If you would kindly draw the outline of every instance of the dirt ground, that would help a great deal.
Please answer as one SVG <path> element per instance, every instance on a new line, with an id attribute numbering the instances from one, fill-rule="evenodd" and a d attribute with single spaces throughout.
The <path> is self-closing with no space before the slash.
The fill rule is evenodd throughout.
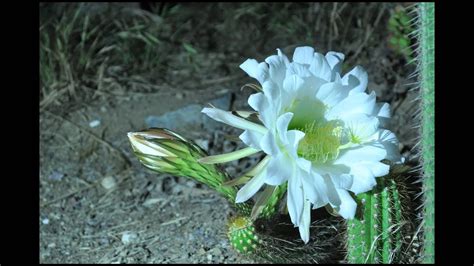
<path id="1" fill-rule="evenodd" d="M 346 53 L 345 70 L 361 64 L 369 74 L 369 89 L 376 92 L 378 100 L 391 103 L 393 118 L 388 126 L 399 138 L 401 151 L 410 165 L 417 166 L 413 150 L 417 135 L 414 118 L 417 92 L 411 90 L 409 75 L 415 70 L 403 56 L 389 47 L 387 21 L 397 4 L 353 4 L 349 3 L 305 4 L 256 4 L 223 3 L 219 4 L 170 4 L 140 7 L 133 4 L 41 4 L 41 57 L 40 148 L 40 263 L 253 263 L 257 261 L 242 256 L 233 251 L 226 238 L 226 221 L 233 211 L 225 200 L 215 192 L 187 178 L 154 173 L 143 167 L 133 155 L 126 133 L 154 126 L 168 127 L 199 144 L 212 155 L 234 150 L 242 145 L 225 137 L 230 134 L 237 135 L 239 131 L 211 121 L 196 111 L 211 102 L 225 109 L 249 109 L 246 100 L 252 91 L 240 87 L 253 81 L 237 66 L 248 58 L 264 59 L 281 47 L 289 57 L 296 46 L 309 45 L 324 53 L 333 50 Z M 245 159 L 224 165 L 230 175 L 235 176 L 249 168 L 255 159 Z"/>

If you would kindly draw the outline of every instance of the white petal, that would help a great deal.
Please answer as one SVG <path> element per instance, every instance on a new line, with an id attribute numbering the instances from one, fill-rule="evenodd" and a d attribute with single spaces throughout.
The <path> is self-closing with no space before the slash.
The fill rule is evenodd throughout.
<path id="1" fill-rule="evenodd" d="M 326 185 L 322 176 L 317 173 L 312 172 L 311 174 L 302 174 L 302 181 L 306 199 L 307 199 L 314 204 L 313 208 L 315 209 L 323 206 L 327 204 L 328 200 L 326 190 L 327 190 Z"/>
<path id="2" fill-rule="evenodd" d="M 262 93 L 258 93 L 250 95 L 248 101 L 249 105 L 255 110 L 259 112 L 259 118 L 264 124 L 268 128 L 272 128 L 275 120 L 275 111 L 273 108 L 273 104 L 268 96 L 273 94 L 273 90 L 267 86 L 268 82 L 264 83 L 264 88 L 267 92 L 266 94 Z"/>
<path id="3" fill-rule="evenodd" d="M 355 215 L 357 206 L 356 202 L 354 200 L 350 194 L 346 190 L 342 189 L 337 189 L 337 192 L 341 201 L 341 203 L 338 207 L 338 212 L 343 218 L 348 219 L 353 219 Z"/>
<path id="4" fill-rule="evenodd" d="M 375 106 L 376 97 L 374 91 L 370 95 L 363 93 L 355 93 L 349 96 L 340 102 L 328 111 L 327 117 L 331 119 L 343 119 L 341 120 L 349 119 L 351 115 L 358 114 L 372 114 Z"/>
<path id="5" fill-rule="evenodd" d="M 361 162 L 360 165 L 363 165 L 367 167 L 372 173 L 375 177 L 379 177 L 387 175 L 389 173 L 390 167 L 389 165 L 379 162 Z"/>
<path id="6" fill-rule="evenodd" d="M 287 62 L 285 62 L 285 59 L 281 56 L 276 55 L 272 55 L 272 56 L 266 58 L 264 62 L 267 62 L 269 66 L 269 74 L 272 81 L 279 85 L 283 84 L 283 80 L 285 79 L 286 71 L 286 66 Z"/>
<path id="7" fill-rule="evenodd" d="M 308 243 L 309 239 L 310 232 L 311 214 L 311 209 L 310 207 L 311 203 L 306 200 L 305 199 L 304 204 L 303 211 L 301 220 L 299 226 L 299 230 L 300 236 L 304 243 Z"/>
<path id="8" fill-rule="evenodd" d="M 296 226 L 298 226 L 300 222 L 301 216 L 303 210 L 304 198 L 304 194 L 300 177 L 298 174 L 296 174 L 291 176 L 288 181 L 288 187 L 287 194 L 288 192 L 287 203 L 288 210 L 292 223 Z"/>
<path id="9" fill-rule="evenodd" d="M 292 62 L 287 66 L 286 77 L 293 75 L 296 75 L 303 78 L 310 77 L 312 76 L 311 72 L 309 70 L 308 65 L 304 65 L 296 62 Z"/>
<path id="10" fill-rule="evenodd" d="M 356 195 L 360 193 L 366 192 L 370 190 L 376 185 L 376 181 L 374 176 L 372 172 L 366 166 L 355 164 L 351 169 L 351 173 L 354 177 L 354 181 L 350 190 L 354 192 Z"/>
<path id="11" fill-rule="evenodd" d="M 336 52 L 330 51 L 325 56 L 331 68 L 332 69 L 336 71 L 334 72 L 340 72 L 340 66 L 345 57 L 344 54 Z"/>
<path id="12" fill-rule="evenodd" d="M 348 174 L 342 174 L 338 175 L 336 174 L 332 174 L 334 175 L 330 175 L 334 184 L 336 188 L 341 189 L 347 189 L 351 188 L 351 187 L 355 181 L 353 180 L 353 176 Z"/>
<path id="13" fill-rule="evenodd" d="M 374 113 L 371 114 L 374 115 L 378 117 L 389 118 L 391 117 L 390 110 L 390 105 L 387 103 L 377 103 L 375 108 L 374 109 Z"/>
<path id="14" fill-rule="evenodd" d="M 311 171 L 312 164 L 311 161 L 309 161 L 303 158 L 298 158 L 297 154 L 296 156 L 297 147 L 294 147 L 295 155 L 292 159 L 295 160 L 299 168 L 307 173 L 310 173 Z M 293 155 L 292 153 L 291 155 Z"/>
<path id="15" fill-rule="evenodd" d="M 365 142 L 373 136 L 373 135 L 379 128 L 380 123 L 378 118 L 364 114 L 354 114 L 350 116 L 345 118 L 346 126 L 350 128 L 352 134 L 356 136 L 360 141 Z"/>
<path id="16" fill-rule="evenodd" d="M 260 142 L 264 134 L 255 131 L 245 130 L 239 137 L 245 144 L 255 149 L 260 150 L 261 150 L 260 146 Z"/>
<path id="17" fill-rule="evenodd" d="M 265 169 L 261 172 L 250 180 L 237 192 L 236 199 L 236 203 L 241 203 L 246 201 L 254 195 L 261 187 L 264 183 L 266 173 Z"/>
<path id="18" fill-rule="evenodd" d="M 263 151 L 267 154 L 275 156 L 279 154 L 280 152 L 276 142 L 275 137 L 269 130 L 262 138 L 260 142 L 260 146 Z"/>
<path id="19" fill-rule="evenodd" d="M 305 134 L 305 133 L 299 130 L 290 130 L 287 132 L 287 136 L 288 144 L 293 147 L 298 147 L 299 141 L 304 138 Z"/>
<path id="20" fill-rule="evenodd" d="M 336 164 L 333 162 L 327 162 L 329 163 L 321 164 L 314 164 L 312 170 L 317 173 L 321 175 L 323 175 L 330 174 L 328 175 L 335 174 L 335 175 L 348 174 L 350 171 L 350 167 L 347 166 L 342 164 Z"/>
<path id="21" fill-rule="evenodd" d="M 363 161 L 379 161 L 385 158 L 387 153 L 383 146 L 379 144 L 379 145 L 371 143 L 371 144 L 364 145 L 353 148 L 342 150 L 338 158 L 333 162 L 336 164 L 352 164 Z"/>
<path id="22" fill-rule="evenodd" d="M 388 130 L 384 129 L 379 129 L 379 130 L 366 140 L 367 141 L 372 141 L 379 144 L 383 146 L 386 152 L 386 155 L 384 159 L 391 160 L 389 161 L 396 162 L 401 162 L 401 156 L 399 150 L 399 142 L 395 135 L 395 134 Z"/>
<path id="23" fill-rule="evenodd" d="M 363 92 L 366 90 L 368 82 L 368 77 L 367 73 L 362 67 L 358 66 L 356 66 L 342 78 L 342 82 L 345 84 L 349 84 L 352 88 L 349 94 L 357 93 L 359 92 Z"/>
<path id="24" fill-rule="evenodd" d="M 225 123 L 234 127 L 246 130 L 251 130 L 259 132 L 263 134 L 269 131 L 264 127 L 234 115 L 229 112 L 215 108 L 203 108 L 201 112 L 205 113 L 210 117 L 217 121 Z"/>
<path id="25" fill-rule="evenodd" d="M 248 103 L 255 111 L 259 112 L 264 109 L 267 108 L 268 108 L 268 103 L 264 94 L 260 92 L 258 93 L 257 93 L 250 95 L 248 99 Z"/>
<path id="26" fill-rule="evenodd" d="M 305 47 L 298 47 L 295 49 L 293 57 L 293 61 L 298 63 L 310 65 L 313 59 L 314 52 L 314 48 L 307 46 L 303 46 Z"/>
<path id="27" fill-rule="evenodd" d="M 340 102 L 347 97 L 349 90 L 348 92 L 348 87 L 343 85 L 339 83 L 331 82 L 332 83 L 327 83 L 321 86 L 318 90 L 316 94 L 316 98 L 320 100 L 330 108 L 336 105 Z"/>
<path id="28" fill-rule="evenodd" d="M 287 134 L 288 130 L 288 126 L 293 116 L 293 113 L 288 112 L 278 117 L 276 125 L 277 127 L 277 131 L 280 139 L 283 144 L 287 144 L 288 143 Z"/>
<path id="29" fill-rule="evenodd" d="M 293 94 L 297 93 L 304 83 L 304 80 L 298 76 L 296 75 L 291 75 L 286 77 L 283 83 L 283 88 L 288 92 L 291 94 Z"/>
<path id="30" fill-rule="evenodd" d="M 381 126 L 384 127 L 386 126 L 389 121 L 390 116 L 391 118 L 390 109 L 390 105 L 387 103 L 376 103 L 375 107 L 373 111 L 372 115 L 377 117 L 378 118 L 379 118 Z"/>
<path id="31" fill-rule="evenodd" d="M 268 79 L 268 66 L 266 63 L 262 62 L 263 63 L 259 63 L 254 59 L 247 59 L 245 62 L 240 65 L 240 68 L 245 71 L 248 75 L 256 79 L 262 84 Z"/>
<path id="32" fill-rule="evenodd" d="M 265 179 L 265 183 L 269 185 L 275 186 L 280 185 L 289 178 L 292 174 L 294 165 L 282 152 L 276 156 L 272 156 L 268 164 L 267 169 L 267 174 Z"/>
<path id="33" fill-rule="evenodd" d="M 326 59 L 323 55 L 319 53 L 315 53 L 309 69 L 310 72 L 317 77 L 321 78 L 327 81 L 331 80 L 332 71 L 330 66 Z"/>
<path id="34" fill-rule="evenodd" d="M 277 49 L 277 53 L 279 57 L 281 57 L 284 61 L 286 66 L 287 64 L 287 67 L 290 63 L 286 55 L 278 48 Z"/>
<path id="35" fill-rule="evenodd" d="M 324 175 L 321 177 L 323 177 L 327 190 L 327 194 L 328 200 L 331 205 L 331 206 L 336 207 L 340 205 L 341 203 L 341 201 L 337 192 L 336 188 L 333 183 L 331 177 L 330 179 L 329 175 Z"/>

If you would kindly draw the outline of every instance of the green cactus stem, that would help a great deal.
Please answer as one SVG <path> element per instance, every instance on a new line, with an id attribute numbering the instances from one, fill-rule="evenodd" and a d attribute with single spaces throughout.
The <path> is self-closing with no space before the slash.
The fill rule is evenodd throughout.
<path id="1" fill-rule="evenodd" d="M 403 243 L 402 230 L 406 221 L 403 219 L 401 197 L 396 180 L 390 175 L 378 178 L 377 186 L 371 191 L 357 195 L 356 200 L 358 203 L 358 210 L 355 218 L 347 222 L 347 259 L 349 263 L 386 263 L 399 262 L 400 251 Z"/>
<path id="2" fill-rule="evenodd" d="M 435 194 L 434 167 L 435 163 L 434 146 L 434 61 L 434 37 L 434 14 L 435 10 L 434 3 L 428 3 L 424 2 L 418 4 L 418 22 L 419 32 L 418 39 L 419 51 L 417 55 L 418 67 L 418 79 L 420 84 L 421 104 L 421 157 L 423 169 L 423 183 L 424 199 L 423 218 L 424 228 L 423 263 L 434 263 L 435 244 L 434 227 L 434 198 Z"/>

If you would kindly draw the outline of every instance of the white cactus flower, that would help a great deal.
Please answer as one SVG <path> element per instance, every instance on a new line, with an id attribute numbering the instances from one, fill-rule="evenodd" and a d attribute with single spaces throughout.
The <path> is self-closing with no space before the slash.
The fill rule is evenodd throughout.
<path id="1" fill-rule="evenodd" d="M 301 237 L 306 244 L 309 240 L 310 210 L 330 204 L 343 218 L 350 219 L 354 217 L 357 206 L 349 191 L 357 194 L 371 190 L 376 184 L 376 178 L 388 174 L 389 166 L 380 162 L 384 158 L 397 163 L 401 158 L 398 151 L 398 141 L 391 131 L 380 127 L 390 116 L 388 103 L 376 103 L 376 96 L 374 92 L 369 94 L 365 92 L 368 82 L 367 73 L 359 65 L 341 77 L 340 70 L 344 54 L 329 51 L 325 56 L 316 52 L 310 47 L 297 47 L 294 53 L 292 62 L 277 48 L 278 54 L 266 58 L 265 62 L 258 63 L 255 59 L 247 59 L 240 67 L 250 76 L 258 80 L 263 91 L 252 95 L 248 99 L 249 105 L 257 112 L 262 124 L 252 122 L 226 111 L 213 108 L 205 108 L 201 111 L 216 120 L 244 130 L 239 138 L 250 147 L 229 154 L 213 156 L 202 159 L 203 163 L 220 163 L 244 157 L 262 151 L 268 155 L 261 163 L 254 175 L 238 192 L 236 202 L 243 202 L 249 199 L 265 184 L 276 186 L 288 181 L 287 202 L 288 212 L 294 225 L 299 227 Z"/>

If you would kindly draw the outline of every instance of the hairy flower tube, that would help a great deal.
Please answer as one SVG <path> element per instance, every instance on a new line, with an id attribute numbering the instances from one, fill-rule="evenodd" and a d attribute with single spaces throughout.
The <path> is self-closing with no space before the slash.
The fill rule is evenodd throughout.
<path id="1" fill-rule="evenodd" d="M 199 160 L 203 163 L 223 163 L 261 152 L 267 155 L 245 178 L 251 177 L 236 195 L 236 202 L 245 202 L 261 189 L 264 184 L 275 186 L 287 183 L 287 207 L 292 223 L 299 228 L 300 236 L 306 244 L 309 240 L 309 231 L 311 220 L 311 209 L 329 205 L 346 220 L 354 217 L 357 205 L 350 192 L 357 194 L 369 191 L 376 185 L 376 178 L 388 174 L 390 166 L 380 162 L 384 159 L 399 163 L 401 159 L 398 149 L 398 140 L 392 132 L 383 128 L 383 124 L 390 118 L 389 105 L 385 103 L 376 103 L 375 92 L 367 93 L 368 75 L 362 67 L 357 66 L 341 77 L 341 65 L 344 58 L 342 53 L 329 52 L 325 55 L 315 52 L 312 47 L 297 47 L 294 53 L 292 62 L 277 48 L 278 53 L 267 58 L 260 63 L 253 59 L 246 60 L 240 67 L 250 76 L 257 80 L 261 87 L 253 86 L 262 91 L 249 96 L 248 103 L 255 111 L 238 111 L 233 113 L 215 108 L 205 108 L 201 111 L 214 119 L 243 130 L 240 139 L 249 147 L 227 154 L 210 156 Z M 252 114 L 256 114 L 260 121 L 256 122 L 246 119 Z"/>
<path id="2" fill-rule="evenodd" d="M 164 173 L 191 178 L 210 187 L 220 193 L 232 203 L 234 203 L 236 208 L 244 214 L 250 214 L 250 208 L 247 203 L 236 203 L 235 201 L 237 190 L 233 187 L 223 185 L 228 179 L 227 174 L 214 166 L 216 165 L 208 165 L 198 162 L 199 159 L 208 156 L 203 150 L 192 142 L 170 130 L 158 128 L 151 128 L 141 131 L 128 133 L 128 137 L 134 153 L 143 165 L 152 170 L 160 173 Z"/>

